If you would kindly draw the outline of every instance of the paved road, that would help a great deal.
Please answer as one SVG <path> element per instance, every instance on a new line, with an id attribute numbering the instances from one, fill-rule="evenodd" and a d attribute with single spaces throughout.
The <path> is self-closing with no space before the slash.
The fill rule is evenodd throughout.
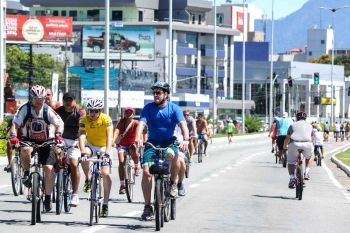
<path id="1" fill-rule="evenodd" d="M 288 189 L 288 179 L 287 171 L 278 164 L 274 164 L 274 158 L 270 152 L 270 140 L 264 135 L 235 138 L 233 144 L 227 144 L 225 140 L 218 140 L 210 146 L 209 157 L 205 159 L 203 164 L 194 163 L 191 169 L 190 179 L 186 180 L 188 195 L 177 200 L 177 220 L 165 224 L 164 232 L 349 232 L 350 224 L 347 217 L 350 210 L 350 194 L 344 187 L 343 180 L 339 183 L 332 174 L 331 170 L 335 170 L 327 161 L 323 167 L 314 167 L 311 172 L 311 180 L 307 182 L 303 200 L 299 201 L 295 199 L 295 191 Z M 23 196 L 19 197 L 14 197 L 11 190 L 9 175 L 0 172 L 0 232 L 15 232 L 30 231 L 50 233 L 61 232 L 80 233 L 107 232 L 151 232 L 155 231 L 154 222 L 143 222 L 139 220 L 143 207 L 140 185 L 138 185 L 135 199 L 136 203 L 128 204 L 125 196 L 118 195 L 117 168 L 113 170 L 113 177 L 114 181 L 109 209 L 110 215 L 107 219 L 102 219 L 99 225 L 91 227 L 87 225 L 89 216 L 87 196 L 84 192 L 81 196 L 81 202 L 79 208 L 72 208 L 72 213 L 57 216 L 53 213 L 47 213 L 42 216 L 43 222 L 34 226 L 30 226 L 30 205 Z M 331 143 L 326 145 L 329 151 L 346 146 L 347 142 L 335 144 Z"/>

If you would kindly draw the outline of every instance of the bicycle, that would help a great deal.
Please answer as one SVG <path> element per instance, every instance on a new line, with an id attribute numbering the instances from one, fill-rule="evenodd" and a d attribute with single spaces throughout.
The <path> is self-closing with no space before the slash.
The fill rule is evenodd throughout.
<path id="1" fill-rule="evenodd" d="M 56 190 L 56 214 L 59 215 L 61 214 L 63 206 L 66 213 L 70 212 L 71 208 L 71 202 L 73 193 L 72 182 L 70 174 L 71 174 L 70 166 L 68 162 L 68 150 L 74 147 L 74 146 L 65 147 L 64 145 L 59 145 L 59 146 L 63 151 L 63 155 L 60 160 L 57 164 L 56 166 L 57 172 Z"/>
<path id="2" fill-rule="evenodd" d="M 102 191 L 101 182 L 102 176 L 101 178 L 100 163 L 104 161 L 100 158 L 102 154 L 101 152 L 97 152 L 96 155 L 97 158 L 91 158 L 87 159 L 87 161 L 91 161 L 93 163 L 91 167 L 91 178 L 90 182 L 91 188 L 89 200 L 90 202 L 90 214 L 89 225 L 92 226 L 93 224 L 94 216 L 95 218 L 95 223 L 99 223 L 99 216 L 101 208 L 102 200 L 103 202 Z"/>
<path id="3" fill-rule="evenodd" d="M 298 149 L 299 155 L 298 155 L 296 171 L 296 198 L 300 200 L 302 200 L 303 187 L 304 183 L 303 170 L 303 164 L 302 166 L 303 160 L 302 162 L 303 158 L 302 152 L 304 151 L 302 149 Z"/>
<path id="4" fill-rule="evenodd" d="M 158 157 L 154 162 L 154 163 L 150 168 L 150 172 L 153 176 L 155 185 L 154 192 L 154 203 L 156 231 L 160 231 L 160 228 L 164 226 L 164 222 L 168 222 L 170 219 L 175 221 L 176 215 L 176 198 L 170 196 L 170 173 L 169 158 L 164 152 L 168 148 L 161 148 L 155 147 L 152 143 L 146 142 L 143 144 L 149 146 L 156 150 Z"/>
<path id="5" fill-rule="evenodd" d="M 11 162 L 10 173 L 11 171 L 11 180 L 12 188 L 14 195 L 15 196 L 22 195 L 24 192 L 24 186 L 22 182 L 22 177 L 23 179 L 24 172 L 22 164 L 20 157 L 20 151 L 18 147 L 14 147 L 15 149 L 15 155 Z"/>
<path id="6" fill-rule="evenodd" d="M 124 153 L 125 161 L 124 167 L 125 173 L 125 177 L 126 195 L 129 203 L 131 203 L 133 201 L 133 197 L 135 181 L 136 176 L 135 173 L 134 166 L 135 168 L 134 162 L 129 153 L 127 149 Z"/>
<path id="7" fill-rule="evenodd" d="M 204 144 L 204 140 L 205 134 L 198 134 L 198 142 L 197 149 L 198 159 L 198 163 L 202 163 L 203 161 Z"/>
<path id="8" fill-rule="evenodd" d="M 318 146 L 314 146 L 316 147 L 315 154 L 315 159 L 317 166 L 322 166 L 322 160 L 321 156 L 320 147 Z"/>
<path id="9" fill-rule="evenodd" d="M 41 205 L 43 202 L 43 197 L 45 188 L 44 185 L 44 179 L 43 175 L 42 166 L 39 162 L 39 152 L 40 148 L 48 146 L 52 147 L 56 145 L 56 142 L 53 140 L 48 140 L 41 144 L 37 144 L 33 142 L 26 142 L 20 141 L 20 147 L 32 147 L 33 150 L 31 154 L 33 159 L 33 163 L 31 166 L 32 171 L 30 172 L 29 177 L 31 181 L 31 200 L 32 204 L 31 219 L 31 225 L 35 225 L 37 222 L 41 222 Z"/>

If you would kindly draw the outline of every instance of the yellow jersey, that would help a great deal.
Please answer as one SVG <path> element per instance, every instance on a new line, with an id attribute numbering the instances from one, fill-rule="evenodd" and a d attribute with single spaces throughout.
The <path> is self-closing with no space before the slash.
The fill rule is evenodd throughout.
<path id="1" fill-rule="evenodd" d="M 93 145 L 94 146 L 100 147 L 104 147 L 106 146 L 107 136 L 107 129 L 109 129 L 114 126 L 113 125 L 111 118 L 107 115 L 103 113 L 102 112 L 96 121 L 94 121 L 90 120 L 89 116 L 87 114 L 85 117 L 80 120 L 79 126 L 79 130 L 83 131 L 86 133 L 87 137 L 87 142 Z"/>

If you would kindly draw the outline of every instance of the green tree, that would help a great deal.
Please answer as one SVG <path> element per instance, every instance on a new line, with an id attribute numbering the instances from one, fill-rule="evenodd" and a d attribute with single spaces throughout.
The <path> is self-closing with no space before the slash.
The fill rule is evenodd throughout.
<path id="1" fill-rule="evenodd" d="M 336 56 L 334 59 L 334 64 L 337 65 L 343 65 L 344 67 L 345 72 L 345 76 L 350 76 L 350 56 Z M 313 58 L 309 60 L 310 63 L 327 64 L 331 64 L 332 62 L 332 58 L 331 56 L 327 54 L 323 54 L 320 58 Z"/>
<path id="2" fill-rule="evenodd" d="M 12 83 L 17 83 L 21 84 L 28 83 L 28 73 L 30 68 L 29 59 L 29 53 L 15 45 L 7 46 L 6 55 L 6 59 L 7 71 L 10 79 Z M 51 56 L 47 54 L 33 54 L 33 83 L 45 86 L 51 86 L 51 76 L 53 72 L 59 73 L 59 79 L 62 80 L 64 72 L 64 63 L 57 61 Z"/>
<path id="3" fill-rule="evenodd" d="M 247 129 L 247 132 L 250 133 L 255 132 L 259 132 L 263 126 L 263 122 L 260 120 L 254 115 L 246 115 L 245 120 L 245 125 Z"/>

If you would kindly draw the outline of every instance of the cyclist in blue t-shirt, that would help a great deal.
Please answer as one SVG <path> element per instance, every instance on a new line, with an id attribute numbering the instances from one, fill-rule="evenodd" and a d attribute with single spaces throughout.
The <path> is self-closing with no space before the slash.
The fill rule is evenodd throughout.
<path id="1" fill-rule="evenodd" d="M 172 159 L 171 164 L 171 185 L 170 196 L 176 196 L 178 192 L 178 188 L 176 183 L 176 179 L 180 168 L 180 162 L 178 156 L 180 147 L 180 151 L 186 151 L 189 143 L 189 134 L 186 122 L 183 115 L 182 111 L 178 105 L 168 101 L 170 90 L 169 84 L 164 82 L 158 81 L 151 88 L 153 91 L 154 102 L 147 104 L 144 108 L 141 115 L 139 124 L 137 128 L 135 142 L 138 147 L 142 146 L 142 133 L 145 126 L 147 123 L 148 131 L 148 141 L 154 145 L 163 148 L 169 147 L 168 154 Z M 151 220 L 153 216 L 153 210 L 151 204 L 152 176 L 150 173 L 149 169 L 157 155 L 154 149 L 146 146 L 143 157 L 143 161 L 141 161 L 143 166 L 142 189 L 145 201 L 144 211 L 142 215 L 142 220 Z M 184 140 L 180 143 L 179 147 L 173 146 L 174 142 L 174 138 L 173 136 L 176 125 L 178 125 L 181 129 Z"/>
<path id="2" fill-rule="evenodd" d="M 280 161 L 281 161 L 283 150 L 284 141 L 287 135 L 289 127 L 293 124 L 293 123 L 292 119 L 288 117 L 288 113 L 286 112 L 284 112 L 282 118 L 278 118 L 276 121 L 277 131 L 277 140 L 276 140 L 278 148 L 278 156 Z"/>

